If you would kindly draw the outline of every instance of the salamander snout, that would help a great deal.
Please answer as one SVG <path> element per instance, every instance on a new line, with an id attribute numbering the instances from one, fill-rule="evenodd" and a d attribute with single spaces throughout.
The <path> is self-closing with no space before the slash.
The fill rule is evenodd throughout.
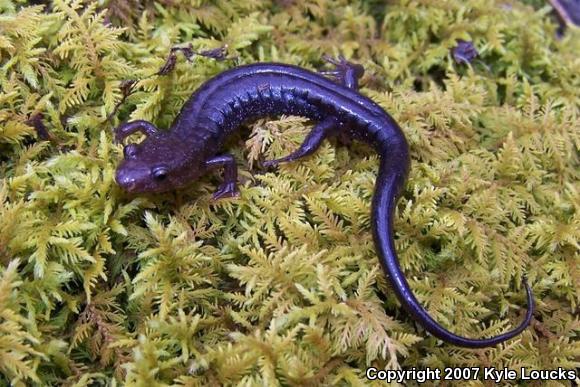
<path id="1" fill-rule="evenodd" d="M 157 164 L 151 167 L 147 164 L 143 165 L 132 160 L 125 160 L 119 166 L 116 173 L 116 180 L 119 186 L 128 193 L 142 193 L 146 192 L 157 193 L 171 190 L 178 187 L 179 180 L 174 179 L 174 175 L 166 165 L 162 164 Z"/>
<path id="2" fill-rule="evenodd" d="M 117 183 L 124 191 L 129 192 L 133 192 L 137 185 L 137 180 L 133 173 L 129 170 L 119 168 L 116 173 L 116 179 Z"/>

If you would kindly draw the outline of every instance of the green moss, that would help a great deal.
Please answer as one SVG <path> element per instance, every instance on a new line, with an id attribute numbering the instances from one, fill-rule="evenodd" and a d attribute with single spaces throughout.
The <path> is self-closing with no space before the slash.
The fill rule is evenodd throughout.
<path id="1" fill-rule="evenodd" d="M 144 386 L 230 384 L 299 385 L 338 384 L 366 385 L 365 368 L 472 366 L 548 368 L 579 366 L 577 307 L 580 300 L 578 166 L 580 95 L 580 40 L 576 29 L 558 41 L 548 7 L 533 7 L 514 1 L 454 0 L 349 1 L 345 0 L 235 1 L 55 1 L 46 7 L 2 0 L 0 20 L 0 384 L 27 385 L 113 383 Z M 343 54 L 366 66 L 362 92 L 380 103 L 402 126 L 412 149 L 412 172 L 399 206 L 396 220 L 397 250 L 414 292 L 437 320 L 458 334 L 473 337 L 493 336 L 519 323 L 526 303 L 520 279 L 526 274 L 538 299 L 534 324 L 519 337 L 494 349 L 474 350 L 453 348 L 427 335 L 401 310 L 376 259 L 370 228 L 370 207 L 378 161 L 370 147 L 327 144 L 313 157 L 266 174 L 255 165 L 257 160 L 285 155 L 295 148 L 311 127 L 307 121 L 293 117 L 259 121 L 249 127 L 250 137 L 235 137 L 229 146 L 238 158 L 243 182 L 241 200 L 212 203 L 209 199 L 220 177 L 208 176 L 179 193 L 133 198 L 122 193 L 112 179 L 122 148 L 112 143 L 112 129 L 123 120 L 142 118 L 167 128 L 189 95 L 204 81 L 235 64 L 196 57 L 189 63 L 180 56 L 174 73 L 154 77 L 173 45 L 191 43 L 196 50 L 228 46 L 228 54 L 242 63 L 270 60 L 322 68 L 321 54 Z M 458 39 L 473 40 L 481 56 L 470 66 L 456 65 L 448 52 Z M 115 111 L 122 97 L 121 81 L 136 78 L 135 92 Z M 42 142 L 42 128 L 31 118 L 38 115 L 50 138 Z"/>

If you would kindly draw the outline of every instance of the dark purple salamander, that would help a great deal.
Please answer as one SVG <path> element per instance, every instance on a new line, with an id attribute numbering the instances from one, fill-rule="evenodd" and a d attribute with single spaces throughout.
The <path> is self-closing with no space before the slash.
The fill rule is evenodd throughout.
<path id="1" fill-rule="evenodd" d="M 116 180 L 123 189 L 131 193 L 161 192 L 185 186 L 215 168 L 224 168 L 224 181 L 213 195 L 215 199 L 237 196 L 237 168 L 233 155 L 219 153 L 226 138 L 240 125 L 256 118 L 283 114 L 305 116 L 317 122 L 298 150 L 283 158 L 266 162 L 270 166 L 283 162 L 293 161 L 313 153 L 326 137 L 343 134 L 372 145 L 381 157 L 372 209 L 373 234 L 380 263 L 390 279 L 396 295 L 409 314 L 429 332 L 440 339 L 458 346 L 476 348 L 496 345 L 521 333 L 529 324 L 533 316 L 534 304 L 531 289 L 525 280 L 528 308 L 524 321 L 512 331 L 490 338 L 474 339 L 457 336 L 438 324 L 420 304 L 413 294 L 399 264 L 393 239 L 393 218 L 397 197 L 406 180 L 410 162 L 408 145 L 398 124 L 378 104 L 358 93 L 358 79 L 364 72 L 363 66 L 340 60 L 329 60 L 336 66 L 336 70 L 326 73 L 334 76 L 338 83 L 319 74 L 291 65 L 271 63 L 259 63 L 237 67 L 222 73 L 208 81 L 193 94 L 173 123 L 169 132 L 160 131 L 150 122 L 140 120 L 123 124 L 117 129 L 116 136 L 118 141 L 137 131 L 145 133 L 147 138 L 140 144 L 129 144 L 124 149 L 124 160 L 117 169 Z"/>

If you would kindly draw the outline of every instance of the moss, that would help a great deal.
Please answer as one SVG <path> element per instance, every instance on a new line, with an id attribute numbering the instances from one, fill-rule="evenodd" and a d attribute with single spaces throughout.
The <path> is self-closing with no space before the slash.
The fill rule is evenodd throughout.
<path id="1" fill-rule="evenodd" d="M 231 384 L 301 385 L 336 384 L 366 385 L 365 368 L 484 366 L 543 369 L 578 367 L 579 237 L 578 171 L 580 75 L 578 30 L 570 29 L 562 40 L 556 37 L 557 26 L 539 2 L 461 0 L 348 1 L 342 0 L 96 2 L 61 0 L 33 7 L 22 1 L 0 0 L 0 169 L 0 385 L 77 385 L 114 383 L 141 386 Z M 429 336 L 401 310 L 378 264 L 370 232 L 369 212 L 378 161 L 370 148 L 326 143 L 315 156 L 266 174 L 256 161 L 290 153 L 312 125 L 296 116 L 256 122 L 229 144 L 239 161 L 243 183 L 241 200 L 212 203 L 209 198 L 220 177 L 208 176 L 177 193 L 135 198 L 122 193 L 112 179 L 122 149 L 112 142 L 112 129 L 124 120 L 141 118 L 167 128 L 187 98 L 203 81 L 236 64 L 195 56 L 190 63 L 179 56 L 174 72 L 155 77 L 173 45 L 190 43 L 198 51 L 227 45 L 228 55 L 241 63 L 274 60 L 313 68 L 322 68 L 321 53 L 346 55 L 366 66 L 362 92 L 380 103 L 402 126 L 412 149 L 412 171 L 396 215 L 397 250 L 414 292 L 436 320 L 460 335 L 480 337 L 498 334 L 521 321 L 526 301 L 520 280 L 527 275 L 538 301 L 534 322 L 521 336 L 496 348 L 476 350 L 454 348 Z M 461 39 L 474 42 L 480 56 L 469 66 L 454 64 L 449 50 Z M 137 80 L 132 92 L 122 104 L 124 80 Z"/>

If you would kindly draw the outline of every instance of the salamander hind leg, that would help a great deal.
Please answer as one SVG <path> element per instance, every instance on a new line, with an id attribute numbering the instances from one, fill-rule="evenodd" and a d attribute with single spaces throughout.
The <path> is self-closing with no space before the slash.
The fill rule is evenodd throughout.
<path id="1" fill-rule="evenodd" d="M 339 126 L 337 121 L 334 117 L 329 117 L 319 122 L 306 137 L 304 141 L 298 149 L 289 155 L 278 159 L 266 161 L 262 164 L 266 167 L 274 166 L 282 162 L 290 162 L 312 154 L 319 148 L 324 139 L 333 133 Z"/>
<path id="2" fill-rule="evenodd" d="M 336 69 L 329 71 L 322 71 L 321 74 L 329 75 L 333 77 L 341 84 L 347 87 L 355 90 L 359 90 L 358 80 L 364 75 L 364 68 L 362 65 L 353 63 L 346 60 L 342 55 L 337 58 L 333 58 L 326 55 L 322 58 L 327 62 L 334 65 Z"/>
<path id="3" fill-rule="evenodd" d="M 206 161 L 205 164 L 207 169 L 214 169 L 223 167 L 224 171 L 224 180 L 212 196 L 213 201 L 225 198 L 239 197 L 239 192 L 237 188 L 237 167 L 235 159 L 231 154 L 225 154 L 223 155 L 217 156 Z"/>

